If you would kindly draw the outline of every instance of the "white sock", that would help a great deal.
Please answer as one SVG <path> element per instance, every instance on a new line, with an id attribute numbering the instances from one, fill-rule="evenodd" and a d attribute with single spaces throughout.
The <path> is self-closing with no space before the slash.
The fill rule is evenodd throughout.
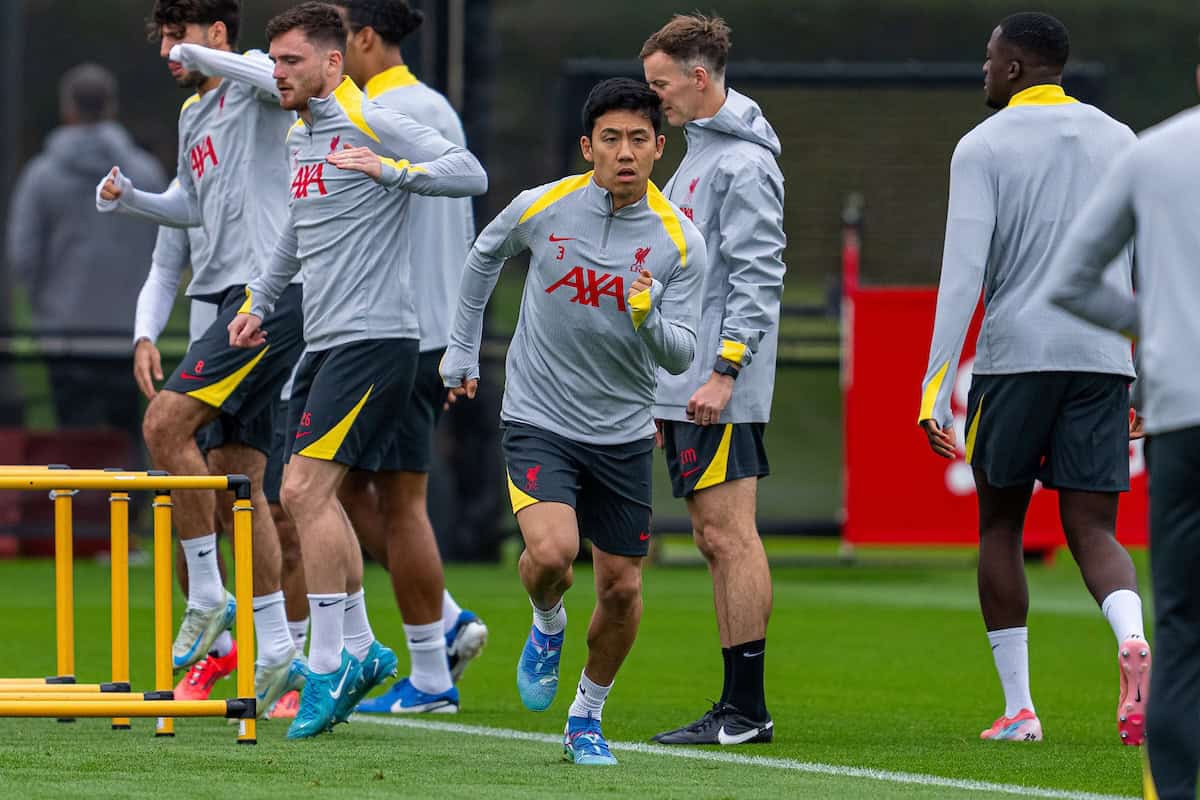
<path id="1" fill-rule="evenodd" d="M 1014 717 L 1024 708 L 1036 713 L 1031 696 L 1028 661 L 1028 627 L 1018 627 L 987 632 L 988 639 L 991 644 L 994 659 L 1005 697 L 1006 708 L 1005 717 Z"/>
<path id="2" fill-rule="evenodd" d="M 253 598 L 253 613 L 257 644 L 256 665 L 277 666 L 291 660 L 294 651 L 292 639 L 288 629 L 284 603 L 284 595 L 281 591 Z"/>
<path id="3" fill-rule="evenodd" d="M 213 610 L 225 604 L 225 589 L 221 579 L 216 553 L 217 547 L 216 532 L 198 538 L 182 540 L 187 565 L 189 586 L 187 606 L 199 610 Z"/>
<path id="4" fill-rule="evenodd" d="M 375 638 L 368 619 L 364 595 L 364 590 L 360 589 L 346 598 L 345 610 L 344 633 L 345 648 L 353 657 L 361 661 L 365 658 Z"/>
<path id="5" fill-rule="evenodd" d="M 568 717 L 590 717 L 598 721 L 601 720 L 603 707 L 613 684 L 606 686 L 599 685 L 590 680 L 583 670 L 577 689 L 576 697 L 569 709 Z"/>
<path id="6" fill-rule="evenodd" d="M 462 610 L 448 590 L 444 589 L 443 598 L 443 614 L 442 618 L 443 628 L 443 633 L 447 634 L 452 631 Z"/>
<path id="7" fill-rule="evenodd" d="M 1119 644 L 1131 638 L 1144 639 L 1144 625 L 1141 598 L 1136 592 L 1126 589 L 1119 589 L 1109 594 L 1102 602 L 1102 611 L 1108 621 Z"/>
<path id="8" fill-rule="evenodd" d="M 306 618 L 299 621 L 288 621 L 287 626 L 295 648 L 299 654 L 304 654 L 307 641 L 309 620 Z"/>
<path id="9" fill-rule="evenodd" d="M 331 594 L 309 594 L 311 631 L 308 664 L 311 672 L 322 674 L 330 674 L 337 671 L 341 664 L 341 654 L 344 644 L 344 628 L 345 608 L 347 595 L 343 592 Z"/>
<path id="10" fill-rule="evenodd" d="M 230 632 L 227 629 L 218 636 L 209 652 L 210 654 L 220 658 L 227 656 L 232 651 L 233 645 L 233 640 Z"/>
<path id="11" fill-rule="evenodd" d="M 445 648 L 445 642 L 442 621 L 422 625 L 403 625 L 411 662 L 410 681 L 415 688 L 428 694 L 440 694 L 449 690 L 452 684 Z"/>
<path id="12" fill-rule="evenodd" d="M 564 632 L 567 618 L 561 598 L 552 609 L 546 610 L 538 608 L 530 599 L 533 610 L 533 625 L 541 632 L 548 635 L 554 635 Z"/>

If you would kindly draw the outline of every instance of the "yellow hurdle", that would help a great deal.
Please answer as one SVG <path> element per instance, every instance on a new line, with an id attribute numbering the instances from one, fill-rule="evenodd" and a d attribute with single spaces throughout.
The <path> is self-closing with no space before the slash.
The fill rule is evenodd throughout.
<path id="1" fill-rule="evenodd" d="M 58 467 L 0 467 L 0 490 L 50 491 L 55 503 L 56 547 L 56 628 L 59 677 L 0 679 L 0 717 L 46 717 L 64 719 L 79 717 L 110 717 L 113 729 L 129 729 L 131 718 L 155 717 L 157 736 L 174 736 L 173 717 L 222 717 L 239 719 L 238 743 L 256 744 L 254 675 L 252 511 L 249 480 L 242 476 L 172 476 L 155 473 L 108 470 L 71 470 Z M 234 548 L 237 633 L 242 640 L 237 659 L 238 699 L 186 702 L 172 699 L 171 626 L 172 560 L 170 492 L 174 490 L 234 491 Z M 72 497 L 78 490 L 106 490 L 111 492 L 112 606 L 112 684 L 75 684 L 72 519 Z M 154 490 L 155 692 L 144 694 L 129 694 L 129 585 L 128 581 L 129 491 Z"/>
<path id="2" fill-rule="evenodd" d="M 223 717 L 252 722 L 252 718 L 247 720 L 246 715 L 254 716 L 254 697 L 245 699 L 184 701 L 180 700 L 127 700 L 88 701 L 70 700 L 40 701 L 11 701 L 0 699 L 0 717 L 57 718 L 87 718 L 124 717 L 147 718 L 163 716 L 182 717 Z"/>
<path id="3" fill-rule="evenodd" d="M 111 648 L 112 683 L 129 683 L 129 671 L 130 648 L 129 637 L 129 494 L 124 492 L 113 492 L 110 497 L 111 529 L 111 627 L 112 631 Z M 130 719 L 118 717 L 112 720 L 112 730 L 128 730 L 131 726 Z"/>
<path id="4" fill-rule="evenodd" d="M 153 505 L 154 526 L 153 533 L 155 660 L 155 690 L 168 692 L 173 687 L 172 658 L 172 569 L 173 553 L 171 533 L 172 521 L 172 505 L 170 492 L 160 491 L 155 494 Z M 163 737 L 174 737 L 174 723 L 170 717 L 161 717 L 156 720 L 155 735 Z"/>
<path id="5" fill-rule="evenodd" d="M 62 694 L 80 695 L 85 694 L 113 697 L 118 697 L 129 694 L 131 689 L 127 683 L 119 686 L 107 684 L 25 684 L 16 683 L 0 685 L 0 695 L 15 693 Z"/>

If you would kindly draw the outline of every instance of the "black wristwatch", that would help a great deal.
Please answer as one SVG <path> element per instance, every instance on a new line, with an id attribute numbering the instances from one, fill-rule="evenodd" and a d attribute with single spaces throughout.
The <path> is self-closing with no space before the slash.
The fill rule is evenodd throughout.
<path id="1" fill-rule="evenodd" d="M 722 357 L 718 357 L 713 367 L 713 372 L 731 377 L 732 379 L 736 380 L 740 372 L 740 368 L 732 362 Z"/>

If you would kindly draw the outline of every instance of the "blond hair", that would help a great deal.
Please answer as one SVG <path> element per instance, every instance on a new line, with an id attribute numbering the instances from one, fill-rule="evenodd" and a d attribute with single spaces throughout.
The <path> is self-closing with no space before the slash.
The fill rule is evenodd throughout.
<path id="1" fill-rule="evenodd" d="M 719 16 L 708 16 L 697 12 L 692 14 L 677 14 L 662 28 L 647 39 L 640 52 L 640 58 L 644 59 L 658 52 L 662 52 L 674 59 L 686 68 L 703 66 L 717 82 L 723 81 L 725 69 L 731 44 L 731 31 L 727 23 Z"/>

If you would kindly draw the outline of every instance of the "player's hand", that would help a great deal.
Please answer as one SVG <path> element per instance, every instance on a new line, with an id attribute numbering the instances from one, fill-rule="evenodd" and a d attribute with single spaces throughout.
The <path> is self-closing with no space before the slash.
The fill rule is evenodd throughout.
<path id="1" fill-rule="evenodd" d="M 164 378 L 162 370 L 160 353 L 155 344 L 148 339 L 143 338 L 138 340 L 135 346 L 133 371 L 136 383 L 139 389 L 148 400 L 153 400 L 157 393 L 155 381 L 161 382 Z"/>
<path id="2" fill-rule="evenodd" d="M 627 298 L 631 298 L 643 291 L 651 289 L 653 285 L 653 278 L 652 273 L 648 270 L 642 269 L 638 277 L 629 287 Z"/>
<path id="3" fill-rule="evenodd" d="M 444 410 L 448 410 L 459 398 L 464 397 L 470 400 L 474 399 L 476 395 L 478 384 L 478 379 L 472 378 L 466 380 L 461 386 L 450 388 L 447 395 L 447 400 L 444 406 Z"/>
<path id="4" fill-rule="evenodd" d="M 114 210 L 117 206 L 120 199 L 126 191 L 132 188 L 132 182 L 120 172 L 118 167 L 114 166 L 98 185 L 96 192 L 96 206 L 99 211 L 106 212 Z"/>
<path id="5" fill-rule="evenodd" d="M 950 460 L 955 459 L 957 452 L 957 446 L 954 428 L 944 429 L 933 419 L 922 420 L 920 424 L 926 435 L 932 451 L 937 455 Z"/>
<path id="6" fill-rule="evenodd" d="M 1144 418 L 1134 410 L 1131 410 L 1129 433 L 1129 439 L 1132 441 L 1144 438 L 1146 434 L 1144 430 Z"/>
<path id="7" fill-rule="evenodd" d="M 656 432 L 655 433 L 655 446 L 659 449 L 664 449 L 665 445 L 664 432 L 664 421 L 660 419 L 655 419 Z"/>
<path id="8" fill-rule="evenodd" d="M 382 175 L 382 163 L 379 157 L 369 147 L 354 147 L 348 144 L 339 151 L 332 152 L 326 156 L 326 161 L 339 169 L 362 172 L 378 182 Z"/>
<path id="9" fill-rule="evenodd" d="M 734 379 L 730 376 L 713 373 L 709 380 L 696 391 L 689 400 L 686 412 L 688 419 L 701 426 L 715 425 L 719 423 L 720 416 L 732 396 Z"/>
<path id="10" fill-rule="evenodd" d="M 257 347 L 266 343 L 266 332 L 261 329 L 262 319 L 256 315 L 247 313 L 238 313 L 227 327 L 230 335 L 230 345 L 234 347 L 249 348 Z"/>

